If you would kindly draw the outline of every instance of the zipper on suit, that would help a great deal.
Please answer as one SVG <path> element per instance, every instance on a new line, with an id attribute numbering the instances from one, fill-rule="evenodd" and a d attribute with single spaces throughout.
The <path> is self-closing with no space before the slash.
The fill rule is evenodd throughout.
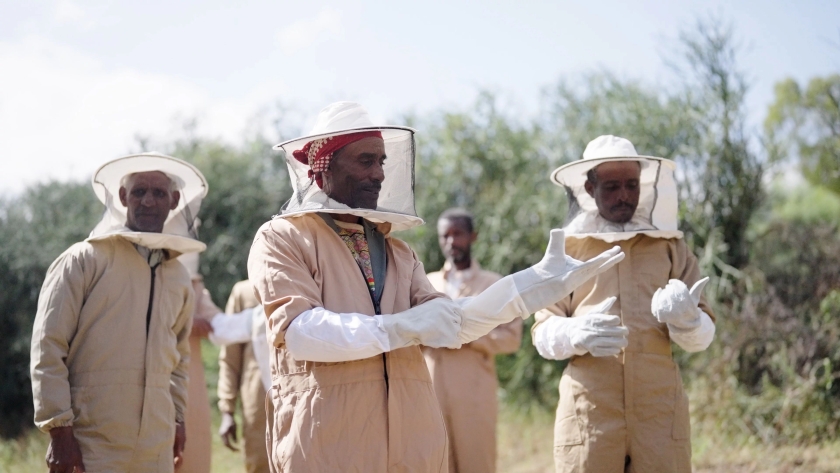
<path id="1" fill-rule="evenodd" d="M 386 353 L 382 353 L 383 369 L 383 373 L 386 386 L 386 396 L 389 388 L 389 381 L 387 367 L 387 362 Z M 371 298 L 375 311 L 375 315 L 381 315 L 381 309 L 379 301 L 376 298 L 372 292 L 371 294 Z"/>
<path id="2" fill-rule="evenodd" d="M 387 367 L 387 362 L 386 353 L 382 353 L 383 367 L 383 372 L 386 388 L 386 396 L 389 389 L 389 381 Z M 376 299 L 374 293 L 369 290 L 369 292 L 374 309 L 376 315 L 381 315 L 381 310 L 380 301 Z M 360 272 L 364 281 L 367 281 L 364 271 L 361 266 L 359 266 Z"/>
<path id="3" fill-rule="evenodd" d="M 389 387 L 389 381 L 387 369 L 387 363 L 386 354 L 382 352 L 383 368 L 383 373 L 386 386 L 386 395 Z M 380 304 L 378 300 L 377 301 L 375 297 L 371 292 L 371 300 L 372 300 L 376 315 L 381 315 L 381 309 Z"/>
<path id="4" fill-rule="evenodd" d="M 159 263 L 154 266 L 150 267 L 151 275 L 151 282 L 150 286 L 149 299 L 147 308 L 146 321 L 146 333 L 147 339 L 149 333 L 150 323 L 153 306 L 153 301 L 155 289 L 156 270 L 160 263 Z"/>

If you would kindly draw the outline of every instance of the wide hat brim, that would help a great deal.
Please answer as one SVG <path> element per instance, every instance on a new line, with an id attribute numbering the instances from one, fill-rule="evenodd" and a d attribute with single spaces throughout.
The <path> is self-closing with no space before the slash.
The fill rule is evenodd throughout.
<path id="1" fill-rule="evenodd" d="M 329 137 L 362 132 L 373 131 L 380 131 L 385 141 L 402 138 L 409 134 L 413 134 L 417 131 L 409 127 L 384 125 L 386 126 L 375 126 L 350 128 L 304 136 L 289 140 L 281 143 L 274 146 L 273 149 L 278 150 L 282 150 L 289 153 L 303 148 L 308 142 Z"/>
<path id="2" fill-rule="evenodd" d="M 178 211 L 197 197 L 204 199 L 208 190 L 208 184 L 204 176 L 195 166 L 180 159 L 156 153 L 142 153 L 118 158 L 102 165 L 94 173 L 91 179 L 94 191 L 98 199 L 108 206 L 107 195 L 117 196 L 123 177 L 130 174 L 155 171 L 163 172 L 176 181 L 182 195 L 177 208 L 173 211 Z"/>
<path id="3" fill-rule="evenodd" d="M 641 162 L 643 169 L 652 161 L 656 161 L 661 162 L 673 170 L 677 168 L 674 162 L 665 158 L 642 155 L 635 155 L 633 156 L 616 156 L 581 159 L 566 164 L 554 170 L 550 175 L 550 180 L 558 186 L 575 188 L 583 185 L 587 178 L 587 174 L 590 170 L 599 165 L 607 162 L 628 161 Z"/>

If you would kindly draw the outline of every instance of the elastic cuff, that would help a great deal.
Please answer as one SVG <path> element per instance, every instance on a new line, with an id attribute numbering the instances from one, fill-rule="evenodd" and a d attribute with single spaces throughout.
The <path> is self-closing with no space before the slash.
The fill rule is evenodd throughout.
<path id="1" fill-rule="evenodd" d="M 42 422 L 36 422 L 36 427 L 43 432 L 48 433 L 52 428 L 61 427 L 72 427 L 74 414 L 73 414 L 72 410 L 68 410 L 52 418 Z"/>
<path id="2" fill-rule="evenodd" d="M 231 400 L 227 399 L 220 399 L 218 402 L 218 407 L 221 412 L 225 412 L 233 414 L 235 412 L 236 404 L 236 399 Z"/>
<path id="3" fill-rule="evenodd" d="M 47 426 L 41 428 L 39 429 L 46 433 L 55 428 L 66 427 L 72 427 L 74 422 L 70 421 L 62 421 L 60 422 L 56 422 Z"/>
<path id="4" fill-rule="evenodd" d="M 175 417 L 175 421 L 178 423 L 184 423 L 185 421 L 185 417 L 184 413 L 178 412 L 176 411 Z"/>
<path id="5" fill-rule="evenodd" d="M 701 324 L 697 327 L 693 329 L 681 330 L 675 327 L 668 326 L 671 340 L 688 352 L 697 352 L 705 350 L 712 343 L 715 333 L 715 326 L 709 315 L 698 308 L 698 312 L 700 316 Z"/>
<path id="6" fill-rule="evenodd" d="M 578 354 L 572 346 L 568 337 L 566 324 L 570 319 L 562 316 L 552 316 L 541 324 L 537 326 L 534 332 L 534 337 L 533 342 L 538 352 L 543 358 L 553 360 L 564 360 L 570 358 L 574 355 Z"/>

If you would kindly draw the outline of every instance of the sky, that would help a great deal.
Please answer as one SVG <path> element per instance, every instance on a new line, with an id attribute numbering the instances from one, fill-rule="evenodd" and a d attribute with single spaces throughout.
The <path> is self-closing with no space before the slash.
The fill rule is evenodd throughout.
<path id="1" fill-rule="evenodd" d="M 528 118 L 538 112 L 540 91 L 562 78 L 573 79 L 598 69 L 665 87 L 675 78 L 662 59 L 673 52 L 679 31 L 691 27 L 699 17 L 717 16 L 733 24 L 742 51 L 740 64 L 753 85 L 748 100 L 750 125 L 757 130 L 773 96 L 773 84 L 789 76 L 803 83 L 812 77 L 840 72 L 840 2 L 835 0 L 651 1 L 460 1 L 389 2 L 368 0 L 324 1 L 162 1 L 0 0 L 0 195 L 15 195 L 28 185 L 52 179 L 87 179 L 100 164 L 136 149 L 136 136 L 166 137 L 186 119 L 197 118 L 198 134 L 236 143 L 265 109 L 278 102 L 301 112 L 293 127 L 308 131 L 319 109 L 335 100 L 361 101 L 381 123 L 407 112 L 422 113 L 470 106 L 481 89 L 498 93 L 513 113 Z"/>

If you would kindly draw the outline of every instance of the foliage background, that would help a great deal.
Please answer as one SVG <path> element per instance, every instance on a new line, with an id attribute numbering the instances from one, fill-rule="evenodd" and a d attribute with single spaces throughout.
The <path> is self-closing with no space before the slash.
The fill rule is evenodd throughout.
<path id="1" fill-rule="evenodd" d="M 579 158 L 587 142 L 602 133 L 630 138 L 639 152 L 674 159 L 679 166 L 681 228 L 712 282 L 706 290 L 718 318 L 716 342 L 705 352 L 691 356 L 677 352 L 692 402 L 694 436 L 717 446 L 807 444 L 836 441 L 840 424 L 840 235 L 840 107 L 840 74 L 812 79 L 807 85 L 781 80 L 763 128 L 757 131 L 746 125 L 744 99 L 750 85 L 737 63 L 740 51 L 732 27 L 712 17 L 686 30 L 668 60 L 677 72 L 669 87 L 623 79 L 605 70 L 561 79 L 544 90 L 541 110 L 533 117 L 513 116 L 493 93 L 479 93 L 472 108 L 443 110 L 422 116 L 408 114 L 393 121 L 418 128 L 416 209 L 429 223 L 399 236 L 409 241 L 431 272 L 443 263 L 432 222 L 443 209 L 455 205 L 470 208 L 478 218 L 479 239 L 474 253 L 483 266 L 505 274 L 521 269 L 542 257 L 549 229 L 563 225 L 567 203 L 562 191 L 548 182 L 548 173 L 558 165 Z M 0 437 L 17 437 L 31 427 L 32 405 L 28 371 L 29 339 L 41 282 L 50 263 L 73 242 L 83 239 L 99 218 L 102 210 L 87 183 L 49 183 L 35 185 L 22 194 L 0 201 L 0 413 Z M 194 162 L 208 178 L 211 192 L 201 208 L 201 238 L 209 244 L 200 264 L 207 286 L 217 303 L 222 305 L 235 281 L 245 278 L 245 261 L 255 229 L 274 214 L 291 193 L 283 159 L 269 145 L 300 134 L 288 109 L 275 108 L 273 134 L 251 133 L 236 145 L 194 135 L 189 122 L 171 138 L 138 138 L 137 150 L 156 149 Z M 502 398 L 511 409 L 546 415 L 553 409 L 564 363 L 542 360 L 532 347 L 527 329 L 519 353 L 498 358 Z M 805 180 L 790 179 L 798 168 Z"/>

